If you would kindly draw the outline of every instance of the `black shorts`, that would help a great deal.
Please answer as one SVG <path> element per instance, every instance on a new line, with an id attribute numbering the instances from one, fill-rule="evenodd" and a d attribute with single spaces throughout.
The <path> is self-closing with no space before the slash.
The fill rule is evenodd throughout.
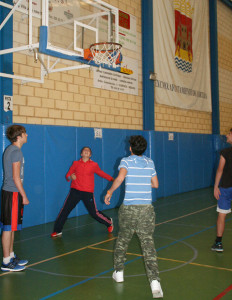
<path id="1" fill-rule="evenodd" d="M 22 197 L 20 193 L 16 192 L 11 192 L 3 190 L 2 189 L 1 200 L 1 212 L 0 227 L 1 227 L 3 231 L 17 231 L 22 229 L 23 211 L 24 206 L 22 202 Z"/>

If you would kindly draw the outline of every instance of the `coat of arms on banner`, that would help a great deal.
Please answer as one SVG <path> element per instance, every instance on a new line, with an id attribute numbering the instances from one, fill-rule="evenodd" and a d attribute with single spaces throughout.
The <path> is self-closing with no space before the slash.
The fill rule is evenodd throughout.
<path id="1" fill-rule="evenodd" d="M 193 9 L 190 4 L 190 3 L 185 0 L 174 0 L 175 18 L 175 63 L 178 69 L 188 73 L 192 72 L 193 51 L 192 50 L 192 21 Z"/>

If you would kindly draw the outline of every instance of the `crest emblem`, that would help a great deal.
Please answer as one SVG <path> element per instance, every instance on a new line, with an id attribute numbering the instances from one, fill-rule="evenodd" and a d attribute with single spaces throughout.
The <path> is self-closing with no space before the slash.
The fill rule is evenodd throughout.
<path id="1" fill-rule="evenodd" d="M 184 72 L 190 73 L 192 70 L 193 53 L 192 46 L 192 21 L 193 9 L 190 4 L 190 3 L 185 0 L 174 0 L 175 23 L 175 63 L 177 68 Z"/>

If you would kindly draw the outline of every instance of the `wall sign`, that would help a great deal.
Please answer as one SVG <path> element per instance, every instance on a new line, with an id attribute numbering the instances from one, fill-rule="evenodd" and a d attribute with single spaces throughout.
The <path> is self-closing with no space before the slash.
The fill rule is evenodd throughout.
<path id="1" fill-rule="evenodd" d="M 13 96 L 4 95 L 4 110 L 5 112 L 12 111 L 13 111 Z"/>

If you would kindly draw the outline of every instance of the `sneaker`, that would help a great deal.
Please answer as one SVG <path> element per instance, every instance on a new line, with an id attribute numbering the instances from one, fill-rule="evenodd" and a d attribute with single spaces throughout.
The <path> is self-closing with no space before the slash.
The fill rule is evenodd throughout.
<path id="1" fill-rule="evenodd" d="M 112 275 L 112 277 L 115 281 L 119 283 L 124 281 L 124 271 L 114 271 Z"/>
<path id="2" fill-rule="evenodd" d="M 27 264 L 28 264 L 28 260 L 22 260 L 18 257 L 15 255 L 15 257 L 13 259 L 13 263 L 17 264 L 15 265 L 23 266 Z"/>
<path id="3" fill-rule="evenodd" d="M 224 251 L 223 246 L 221 242 L 215 242 L 211 248 L 212 251 L 221 252 L 223 252 Z"/>
<path id="4" fill-rule="evenodd" d="M 51 235 L 51 237 L 55 237 L 63 235 L 62 234 L 62 232 L 53 232 Z"/>
<path id="5" fill-rule="evenodd" d="M 111 217 L 111 224 L 107 229 L 109 233 L 112 233 L 114 229 L 113 223 L 113 219 Z"/>
<path id="6" fill-rule="evenodd" d="M 152 280 L 150 284 L 153 296 L 153 298 L 163 298 L 163 292 L 159 281 L 157 280 Z"/>
<path id="7" fill-rule="evenodd" d="M 19 266 L 17 263 L 16 265 L 13 258 L 11 258 L 10 262 L 7 264 L 2 263 L 1 268 L 2 271 L 5 271 L 16 272 L 24 270 L 26 268 L 23 266 Z"/>

